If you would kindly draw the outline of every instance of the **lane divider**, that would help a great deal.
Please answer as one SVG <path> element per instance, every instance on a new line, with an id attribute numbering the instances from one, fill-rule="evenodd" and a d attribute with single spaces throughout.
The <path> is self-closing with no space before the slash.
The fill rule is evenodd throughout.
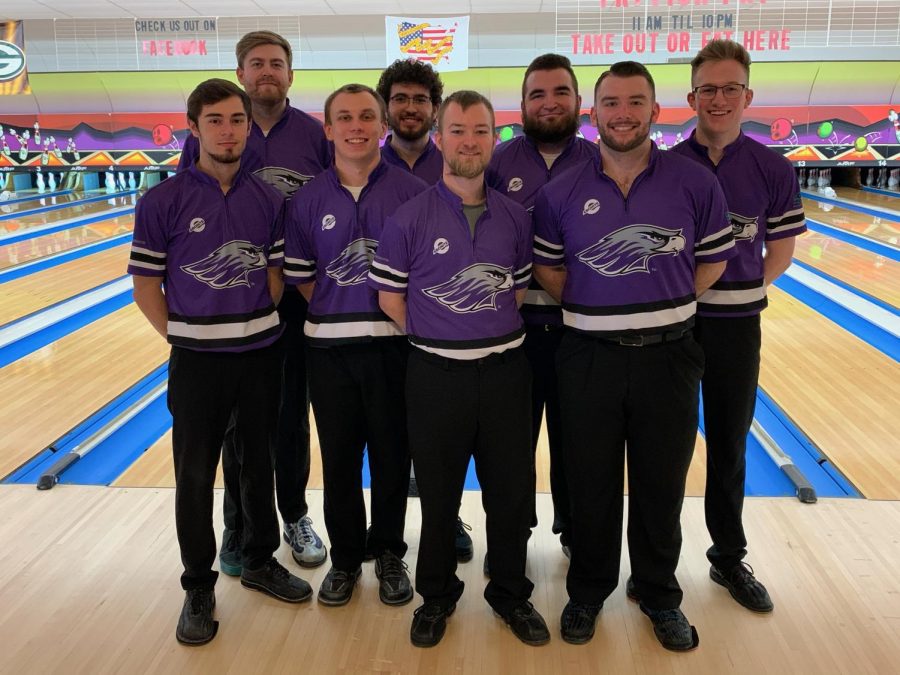
<path id="1" fill-rule="evenodd" d="M 886 219 L 895 222 L 900 222 L 900 212 L 887 208 L 874 208 L 868 205 L 850 200 L 838 198 L 831 198 L 815 192 L 801 191 L 801 195 L 806 198 L 816 201 L 830 204 L 842 207 L 854 211 Z"/>
<path id="2" fill-rule="evenodd" d="M 95 242 L 85 244 L 75 248 L 39 258 L 0 270 L 0 284 L 11 281 L 45 270 L 130 242 L 133 236 L 132 232 L 128 232 Z M 127 261 L 122 261 L 124 266 Z"/>
<path id="3" fill-rule="evenodd" d="M 41 194 L 39 193 L 7 200 L 0 203 L 4 205 L 8 205 L 20 203 L 28 201 L 36 201 L 42 199 L 51 198 L 74 193 L 74 189 L 68 189 L 66 190 L 58 191 Z"/>
<path id="4" fill-rule="evenodd" d="M 87 217 L 81 216 L 63 220 L 28 229 L 21 232 L 16 232 L 0 235 L 0 246 L 8 245 L 61 231 L 91 224 L 96 222 L 134 213 L 135 206 L 114 207 L 97 215 Z"/>
<path id="5" fill-rule="evenodd" d="M 131 303 L 132 299 L 132 279 L 126 275 L 0 327 L 0 369 L 5 366 Z"/>
<path id="6" fill-rule="evenodd" d="M 894 197 L 900 197 L 900 191 L 895 190 L 891 191 L 891 190 L 868 186 L 862 186 L 861 190 L 868 192 Z"/>
<path id="7" fill-rule="evenodd" d="M 856 233 L 823 223 L 807 216 L 806 222 L 809 229 L 853 245 L 864 250 L 883 256 L 896 262 L 900 262 L 900 248 L 889 243 L 876 240 L 866 235 Z"/>
<path id="8" fill-rule="evenodd" d="M 135 189 L 126 191 L 106 194 L 98 196 L 90 197 L 80 200 L 42 206 L 22 211 L 18 211 L 8 214 L 0 215 L 0 221 L 16 218 L 26 217 L 43 213 L 105 200 L 110 200 L 135 194 L 139 191 Z"/>

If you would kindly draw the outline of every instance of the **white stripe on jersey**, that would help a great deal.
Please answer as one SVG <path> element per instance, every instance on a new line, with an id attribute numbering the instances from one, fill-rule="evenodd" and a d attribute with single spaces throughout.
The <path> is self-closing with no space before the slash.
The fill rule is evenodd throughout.
<path id="1" fill-rule="evenodd" d="M 509 342 L 499 345 L 494 345 L 489 347 L 470 349 L 450 349 L 428 346 L 412 343 L 414 347 L 430 353 L 454 360 L 468 361 L 487 357 L 493 354 L 501 353 L 510 349 L 518 347 L 524 342 L 524 335 L 523 335 Z"/>
<path id="2" fill-rule="evenodd" d="M 155 271 L 159 271 L 164 272 L 166 269 L 166 265 L 164 261 L 160 264 L 155 264 L 142 261 L 135 260 L 131 259 L 133 260 L 129 260 L 129 266 L 141 268 Z"/>
<path id="3" fill-rule="evenodd" d="M 726 290 L 708 289 L 699 299 L 700 304 L 731 305 L 740 305 L 752 303 L 762 300 L 766 297 L 766 288 L 761 284 L 758 288 L 735 290 Z"/>
<path id="4" fill-rule="evenodd" d="M 277 311 L 273 308 L 269 315 L 247 321 L 230 323 L 206 324 L 191 324 L 179 321 L 169 321 L 167 331 L 170 336 L 181 337 L 203 341 L 212 340 L 245 338 L 261 333 L 278 326 L 280 321 Z"/>
<path id="5" fill-rule="evenodd" d="M 688 320 L 696 314 L 696 301 L 684 305 L 663 310 L 631 314 L 594 316 L 590 315 L 579 314 L 563 309 L 563 319 L 565 325 L 579 330 L 591 332 L 609 332 L 613 333 L 634 330 L 653 329 L 680 323 Z"/>
<path id="6" fill-rule="evenodd" d="M 372 261 L 371 268 L 368 277 L 380 284 L 399 289 L 406 289 L 408 285 L 408 273 L 402 273 L 384 264 L 377 261 Z M 389 276 L 394 276 L 405 281 L 400 281 L 389 278 Z M 376 270 L 382 273 L 380 274 L 376 273 Z"/>
<path id="7" fill-rule="evenodd" d="M 550 294 L 543 290 L 535 290 L 529 289 L 526 294 L 524 304 L 540 306 L 559 306 L 559 303 L 554 300 L 550 295 Z"/>
<path id="8" fill-rule="evenodd" d="M 356 338 L 369 336 L 374 337 L 390 337 L 406 335 L 393 321 L 364 321 L 333 323 L 317 323 L 307 320 L 304 325 L 304 335 L 314 339 L 336 339 Z"/>
<path id="9" fill-rule="evenodd" d="M 564 259 L 564 246 L 553 244 L 537 236 L 534 236 L 535 245 L 533 251 L 535 254 L 548 259 Z"/>
<path id="10" fill-rule="evenodd" d="M 804 215 L 803 208 L 788 212 L 779 217 L 767 219 L 766 234 L 776 234 L 787 231 L 798 229 L 805 227 L 805 217 L 799 220 L 791 220 L 797 216 Z"/>

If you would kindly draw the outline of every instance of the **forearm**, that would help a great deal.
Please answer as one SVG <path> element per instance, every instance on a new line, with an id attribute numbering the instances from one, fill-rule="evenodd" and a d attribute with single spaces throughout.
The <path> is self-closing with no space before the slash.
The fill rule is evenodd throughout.
<path id="1" fill-rule="evenodd" d="M 402 294 L 383 291 L 379 291 L 379 305 L 383 312 L 401 328 L 406 333 L 406 296 Z"/>
<path id="2" fill-rule="evenodd" d="M 561 302 L 562 294 L 567 278 L 567 269 L 562 265 L 553 267 L 549 266 L 535 264 L 533 267 L 533 273 L 535 278 L 541 287 L 557 302 Z"/>
<path id="3" fill-rule="evenodd" d="M 701 263 L 696 266 L 695 277 L 695 294 L 698 298 L 709 289 L 722 274 L 726 267 L 726 261 L 712 263 Z"/>
<path id="4" fill-rule="evenodd" d="M 167 338 L 168 309 L 164 293 L 163 293 L 160 280 L 135 277 L 133 295 L 135 303 L 151 325 L 164 339 Z"/>
<path id="5" fill-rule="evenodd" d="M 315 281 L 309 283 L 297 285 L 297 289 L 307 302 L 307 303 L 311 302 L 315 287 Z"/>
<path id="6" fill-rule="evenodd" d="M 280 302 L 284 289 L 284 282 L 281 267 L 268 267 L 268 278 L 269 292 L 273 302 L 277 306 Z"/>
<path id="7" fill-rule="evenodd" d="M 527 292 L 527 288 L 523 288 L 515 290 L 515 297 L 518 308 L 521 308 L 526 298 Z"/>
<path id="8" fill-rule="evenodd" d="M 766 287 L 772 283 L 787 270 L 791 263 L 795 245 L 795 237 L 789 237 L 789 238 L 767 242 L 766 245 L 764 261 L 764 279 Z"/>

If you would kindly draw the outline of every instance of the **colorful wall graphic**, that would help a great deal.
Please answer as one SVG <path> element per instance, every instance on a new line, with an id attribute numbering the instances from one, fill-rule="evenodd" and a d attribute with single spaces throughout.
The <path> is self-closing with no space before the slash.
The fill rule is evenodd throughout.
<path id="1" fill-rule="evenodd" d="M 184 113 L 185 100 L 196 83 L 213 76 L 235 78 L 231 72 L 175 72 L 31 74 L 31 95 L 1 97 L 0 116 L 0 171 L 166 169 L 176 166 L 188 130 Z M 811 166 L 900 166 L 900 72 L 895 63 L 766 63 L 753 65 L 751 84 L 757 96 L 745 115 L 744 133 L 782 153 L 797 164 Z M 504 141 L 521 133 L 519 106 L 523 68 L 486 68 L 442 75 L 447 93 L 464 87 L 483 91 L 495 104 L 499 137 Z M 651 66 L 662 111 L 652 137 L 662 147 L 670 147 L 688 137 L 694 125 L 694 114 L 685 104 L 690 75 L 687 64 Z M 354 71 L 296 71 L 291 102 L 316 115 L 325 96 L 343 83 L 354 81 L 375 85 L 380 70 Z M 589 123 L 590 93 L 602 67 L 577 67 L 581 91 L 589 94 L 583 102 L 581 135 L 593 141 L 597 132 Z"/>

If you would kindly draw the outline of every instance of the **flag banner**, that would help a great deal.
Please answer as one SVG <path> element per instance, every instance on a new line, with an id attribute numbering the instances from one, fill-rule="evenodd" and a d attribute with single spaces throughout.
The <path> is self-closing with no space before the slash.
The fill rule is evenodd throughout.
<path id="1" fill-rule="evenodd" d="M 385 16 L 387 66 L 399 59 L 406 59 L 410 58 L 431 64 L 438 72 L 463 71 L 468 69 L 468 32 L 469 16 L 437 18 L 412 18 Z"/>
<path id="2" fill-rule="evenodd" d="M 0 22 L 0 95 L 32 94 L 28 79 L 24 46 L 23 26 L 21 21 Z"/>

